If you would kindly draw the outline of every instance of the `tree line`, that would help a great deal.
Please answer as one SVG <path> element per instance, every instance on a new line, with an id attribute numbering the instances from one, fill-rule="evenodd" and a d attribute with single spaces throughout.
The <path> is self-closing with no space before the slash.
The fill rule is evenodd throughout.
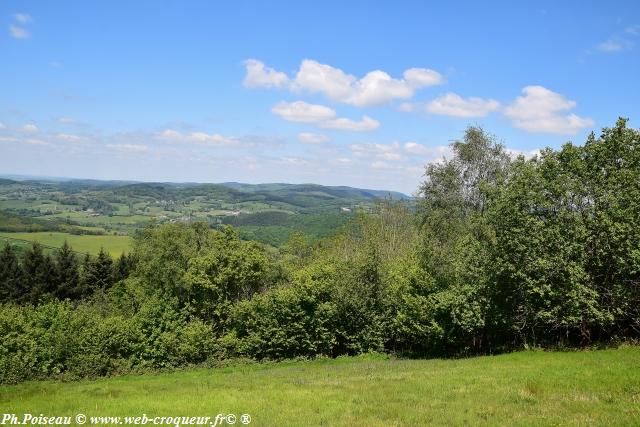
<path id="1" fill-rule="evenodd" d="M 102 247 L 96 257 L 86 254 L 80 258 L 65 241 L 62 247 L 55 251 L 53 255 L 45 253 L 41 245 L 35 242 L 25 251 L 20 254 L 8 242 L 0 252 L 0 303 L 36 304 L 44 300 L 50 299 L 78 301 L 87 298 L 97 290 L 107 291 L 115 282 L 125 279 L 133 268 L 133 258 L 124 253 L 115 261 Z"/>
<path id="2" fill-rule="evenodd" d="M 533 158 L 512 157 L 496 138 L 478 127 L 468 127 L 463 139 L 452 144 L 452 158 L 428 165 L 416 205 L 382 200 L 372 213 L 359 213 L 334 236 L 312 244 L 302 234 L 296 234 L 279 250 L 241 239 L 233 228 L 212 229 L 205 223 L 152 225 L 136 235 L 129 272 L 104 286 L 93 279 L 83 279 L 91 291 L 76 299 L 50 291 L 54 298 L 12 300 L 0 309 L 0 382 L 57 376 L 87 377 L 206 364 L 239 358 L 255 360 L 350 355 L 374 351 L 414 357 L 435 357 L 495 353 L 531 347 L 575 347 L 637 339 L 640 332 L 640 132 L 627 127 L 627 120 L 620 119 L 613 128 L 604 128 L 599 138 L 592 134 L 581 147 L 567 142 L 560 150 L 546 149 Z M 50 261 L 51 266 L 64 265 L 63 261 Z"/>

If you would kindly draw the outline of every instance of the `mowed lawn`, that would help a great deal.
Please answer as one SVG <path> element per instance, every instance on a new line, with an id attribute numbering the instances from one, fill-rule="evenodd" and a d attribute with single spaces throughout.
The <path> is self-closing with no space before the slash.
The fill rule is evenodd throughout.
<path id="1" fill-rule="evenodd" d="M 39 242 L 44 245 L 55 247 L 61 247 L 66 240 L 73 250 L 79 252 L 85 252 L 96 255 L 102 247 L 114 257 L 118 256 L 124 252 L 129 252 L 132 244 L 132 238 L 128 236 L 100 235 L 77 235 L 61 232 L 0 232 L 0 241 L 5 240 L 2 238 L 7 238 Z M 3 246 L 5 242 L 0 242 Z"/>
<path id="2" fill-rule="evenodd" d="M 640 347 L 573 352 L 522 352 L 504 355 L 454 360 L 394 360 L 378 356 L 240 366 L 226 368 L 193 370 L 159 375 L 135 376 L 76 382 L 34 382 L 0 387 L 0 406 L 4 412 L 21 414 L 30 413 L 50 415 L 126 416 L 213 416 L 219 413 L 250 414 L 253 426 L 358 426 L 515 425 L 640 426 Z"/>

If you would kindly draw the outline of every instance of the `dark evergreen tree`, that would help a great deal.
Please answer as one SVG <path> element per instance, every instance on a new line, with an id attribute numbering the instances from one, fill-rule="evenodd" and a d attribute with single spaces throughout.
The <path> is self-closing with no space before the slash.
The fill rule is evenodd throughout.
<path id="1" fill-rule="evenodd" d="M 122 280 L 129 276 L 133 266 L 133 260 L 131 256 L 123 252 L 114 265 L 114 269 L 113 276 L 115 282 Z"/>
<path id="2" fill-rule="evenodd" d="M 96 288 L 96 282 L 97 282 L 94 262 L 92 258 L 89 254 L 85 254 L 81 264 L 80 275 L 80 285 L 84 295 L 87 295 L 93 292 Z"/>
<path id="3" fill-rule="evenodd" d="M 80 299 L 83 295 L 82 289 L 80 285 L 80 281 L 78 265 L 78 261 L 76 256 L 66 241 L 65 241 L 62 247 L 56 252 L 55 259 L 55 296 L 60 299 Z"/>
<path id="4" fill-rule="evenodd" d="M 24 275 L 24 280 L 26 292 L 21 301 L 28 302 L 37 303 L 43 296 L 51 293 L 54 280 L 55 271 L 53 263 L 50 256 L 45 256 L 43 252 L 42 247 L 39 243 L 34 242 L 30 249 L 24 253 L 22 260 L 22 267 Z"/>
<path id="5" fill-rule="evenodd" d="M 26 292 L 21 268 L 15 251 L 11 245 L 7 244 L 0 253 L 0 302 L 13 302 L 20 301 L 24 296 Z"/>
<path id="6" fill-rule="evenodd" d="M 110 255 L 102 247 L 94 262 L 94 267 L 95 289 L 107 289 L 111 287 L 114 281 L 113 268 L 113 261 Z"/>

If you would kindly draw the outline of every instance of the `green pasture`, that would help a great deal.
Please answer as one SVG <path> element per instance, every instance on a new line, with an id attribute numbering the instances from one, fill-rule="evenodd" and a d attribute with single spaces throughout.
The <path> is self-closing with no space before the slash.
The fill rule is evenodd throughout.
<path id="1" fill-rule="evenodd" d="M 14 243 L 24 244 L 25 241 L 30 242 L 36 241 L 46 246 L 57 247 L 61 247 L 66 240 L 73 249 L 78 252 L 85 252 L 93 254 L 97 254 L 102 247 L 113 256 L 118 256 L 124 252 L 129 252 L 132 244 L 132 238 L 128 236 L 100 235 L 77 235 L 60 232 L 21 232 L 17 233 L 5 232 L 0 232 L 0 239 Z"/>
<path id="2" fill-rule="evenodd" d="M 219 413 L 250 414 L 252 426 L 453 426 L 459 425 L 516 426 L 640 426 L 640 347 L 573 352 L 528 352 L 455 360 L 401 360 L 378 356 L 248 365 L 210 369 L 198 369 L 166 374 L 133 376 L 77 382 L 32 382 L 0 387 L 0 403 L 4 412 L 22 414 L 113 416 L 214 416 Z"/>

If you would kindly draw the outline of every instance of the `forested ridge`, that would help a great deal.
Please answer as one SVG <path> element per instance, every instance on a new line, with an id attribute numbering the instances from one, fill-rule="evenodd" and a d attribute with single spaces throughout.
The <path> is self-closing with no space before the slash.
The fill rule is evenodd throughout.
<path id="1" fill-rule="evenodd" d="M 441 357 L 504 352 L 527 347 L 578 347 L 637 339 L 640 332 L 640 132 L 627 127 L 627 121 L 620 118 L 614 126 L 588 138 L 584 145 L 565 144 L 560 150 L 546 149 L 533 159 L 512 158 L 501 143 L 481 128 L 469 127 L 462 140 L 452 143 L 452 158 L 428 165 L 416 205 L 390 200 L 380 202 L 372 212 L 360 212 L 333 236 L 313 243 L 298 232 L 278 250 L 244 239 L 229 225 L 214 229 L 205 222 L 150 224 L 136 237 L 133 251 L 115 262 L 105 252 L 95 257 L 79 257 L 66 246 L 51 257 L 37 246 L 19 255 L 7 246 L 0 254 L 0 382 L 12 382 L 50 377 L 90 377 L 222 362 L 233 359 L 277 359 L 384 352 L 411 357 Z"/>

